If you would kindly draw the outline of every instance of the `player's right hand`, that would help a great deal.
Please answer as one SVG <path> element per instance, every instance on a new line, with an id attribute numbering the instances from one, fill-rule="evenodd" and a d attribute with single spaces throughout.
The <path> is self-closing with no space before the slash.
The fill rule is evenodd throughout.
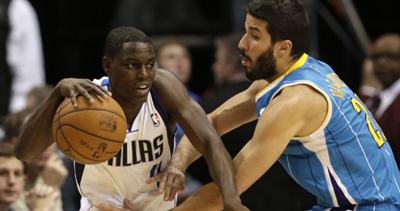
<path id="1" fill-rule="evenodd" d="M 103 99 L 107 99 L 111 94 L 111 93 L 101 86 L 87 79 L 86 79 L 67 78 L 62 80 L 57 84 L 56 89 L 59 90 L 60 94 L 64 97 L 70 97 L 72 102 L 75 107 L 77 107 L 77 103 L 76 99 L 77 95 L 81 95 L 85 97 L 86 100 L 90 103 L 94 102 L 89 93 L 90 93 L 96 96 L 101 100 Z"/>
<path id="2" fill-rule="evenodd" d="M 98 204 L 95 204 L 95 207 L 101 211 L 136 211 L 133 206 L 133 205 L 130 204 L 126 198 L 123 203 L 124 207 L 124 209 L 121 209 L 110 205 L 100 204 L 102 203 Z"/>
<path id="3" fill-rule="evenodd" d="M 164 193 L 164 201 L 173 201 L 178 191 L 182 191 L 185 189 L 184 185 L 185 181 L 185 177 L 183 173 L 177 168 L 171 165 L 167 164 L 167 165 L 161 172 L 147 180 L 146 181 L 147 185 L 148 184 L 158 181 L 160 182 L 159 189 L 158 193 L 159 192 L 160 194 Z"/>

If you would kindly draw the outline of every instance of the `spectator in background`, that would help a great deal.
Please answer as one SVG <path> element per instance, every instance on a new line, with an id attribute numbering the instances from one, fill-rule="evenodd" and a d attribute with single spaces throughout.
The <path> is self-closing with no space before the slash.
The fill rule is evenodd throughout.
<path id="1" fill-rule="evenodd" d="M 157 64 L 159 68 L 168 70 L 174 74 L 185 86 L 189 95 L 198 102 L 200 101 L 201 97 L 190 90 L 188 86 L 189 81 L 191 77 L 192 71 L 192 60 L 187 46 L 182 42 L 177 39 L 166 39 L 161 41 L 159 45 L 156 48 L 156 52 Z M 190 195 L 203 185 L 203 184 L 187 173 L 185 173 L 185 191 L 178 193 L 178 199 L 177 204 L 179 204 L 183 201 Z M 180 139 L 184 134 L 182 129 L 177 123 L 177 132 L 176 137 L 178 143 Z"/>
<path id="2" fill-rule="evenodd" d="M 42 86 L 36 87 L 30 90 L 27 96 L 26 108 L 34 109 L 35 108 L 43 101 L 49 96 L 54 88 L 54 86 L 50 85 L 46 85 Z"/>
<path id="3" fill-rule="evenodd" d="M 293 180 L 279 163 L 275 163 L 259 180 L 240 196 L 243 204 L 251 210 L 282 210 L 301 211 L 312 207 L 316 202 L 316 198 L 306 191 Z M 242 60 L 238 47 L 238 44 L 244 33 L 233 33 L 215 38 L 215 59 L 212 68 L 214 74 L 215 86 L 217 88 L 211 97 L 203 99 L 200 104 L 207 113 L 210 113 L 230 98 L 235 95 L 247 89 L 252 83 L 245 77 L 245 71 L 241 64 Z M 254 132 L 257 121 L 253 121 L 242 126 L 222 136 L 221 138 L 228 152 L 233 158 L 237 154 L 252 137 Z M 210 176 L 204 159 L 200 158 L 191 165 L 189 167 L 187 171 L 203 183 L 208 183 L 212 181 Z"/>
<path id="4" fill-rule="evenodd" d="M 189 95 L 198 102 L 201 100 L 200 96 L 191 91 L 188 85 L 192 72 L 192 63 L 191 56 L 187 47 L 185 44 L 177 39 L 164 39 L 156 48 L 156 52 L 157 64 L 159 68 L 168 70 L 174 74 L 185 86 Z M 178 142 L 184 133 L 182 129 L 178 124 L 177 133 L 176 137 L 177 137 Z"/>
<path id="5" fill-rule="evenodd" d="M 0 100 L 0 116 L 4 116 L 9 112 L 15 112 L 23 110 L 26 104 L 26 98 L 29 91 L 34 87 L 45 83 L 45 78 L 44 63 L 40 30 L 39 23 L 34 9 L 28 0 L 0 0 L 1 11 L 0 20 L 0 36 L 1 42 L 0 53 Z"/>
<path id="6" fill-rule="evenodd" d="M 34 9 L 28 0 L 0 0 L 0 124 L 1 126 L 6 115 L 10 112 L 16 112 L 25 108 L 26 100 L 26 96 L 30 89 L 37 85 L 41 85 L 45 83 L 45 74 L 41 39 L 39 23 Z M 0 125 L 0 141 L 4 138 L 4 130 Z"/>
<path id="7" fill-rule="evenodd" d="M 384 34 L 378 37 L 374 45 L 372 46 L 369 58 L 372 62 L 373 72 L 381 84 L 381 87 L 373 97 L 360 93 L 360 97 L 364 102 L 374 116 L 381 128 L 392 149 L 399 168 L 400 168 L 400 132 L 399 128 L 400 122 L 400 35 L 392 33 Z"/>
<path id="8" fill-rule="evenodd" d="M 59 189 L 64 182 L 68 172 L 60 158 L 55 154 L 56 145 L 54 144 L 48 148 L 48 149 L 26 165 L 26 174 L 27 176 L 24 188 L 27 191 L 32 189 L 40 191 L 44 187 L 50 187 L 56 191 L 58 196 L 53 198 L 54 202 L 50 210 L 51 211 L 62 211 L 62 203 Z M 6 128 L 5 141 L 14 145 L 20 133 L 23 125 L 31 113 L 31 109 L 25 109 L 16 113 L 9 113 L 6 117 L 4 128 Z M 20 197 L 10 206 L 17 211 L 29 211 L 29 199 L 24 194 L 20 194 Z"/>
<path id="9" fill-rule="evenodd" d="M 0 211 L 21 211 L 18 209 L 11 209 L 10 204 L 16 201 L 23 191 L 24 183 L 26 176 L 26 171 L 25 166 L 23 162 L 18 160 L 14 155 L 13 145 L 9 143 L 0 143 Z M 54 198 L 56 198 L 58 193 L 54 191 L 53 187 L 45 186 L 40 186 L 25 193 L 28 202 L 28 206 L 30 211 L 50 211 L 49 207 L 52 207 L 54 203 Z"/>

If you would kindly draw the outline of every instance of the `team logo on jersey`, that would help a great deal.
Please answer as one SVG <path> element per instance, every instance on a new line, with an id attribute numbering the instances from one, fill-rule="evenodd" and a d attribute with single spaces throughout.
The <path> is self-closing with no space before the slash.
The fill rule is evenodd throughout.
<path id="1" fill-rule="evenodd" d="M 151 114 L 151 117 L 153 121 L 155 127 L 157 127 L 161 124 L 157 113 L 153 113 L 155 114 Z"/>
<path id="2" fill-rule="evenodd" d="M 261 109 L 259 113 L 261 114 L 258 116 L 261 116 L 265 109 L 265 107 Z"/>
<path id="3" fill-rule="evenodd" d="M 99 121 L 100 129 L 105 130 L 110 132 L 114 132 L 116 130 L 117 124 L 117 119 L 113 117 L 115 116 L 109 114 L 103 113 L 101 116 Z"/>

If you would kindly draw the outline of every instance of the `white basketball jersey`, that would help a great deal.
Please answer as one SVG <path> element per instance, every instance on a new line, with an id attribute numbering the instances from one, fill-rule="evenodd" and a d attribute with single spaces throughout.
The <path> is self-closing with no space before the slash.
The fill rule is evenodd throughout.
<path id="1" fill-rule="evenodd" d="M 123 201 L 126 197 L 133 206 L 138 210 L 143 211 L 160 211 L 172 209 L 176 205 L 176 201 L 163 202 L 164 194 L 158 194 L 158 182 L 146 184 L 146 180 L 155 175 L 163 169 L 171 158 L 176 146 L 174 134 L 170 130 L 166 113 L 156 96 L 152 88 L 146 101 L 142 106 L 131 126 L 130 130 L 127 130 L 127 135 L 123 146 L 116 156 L 104 163 L 92 165 L 82 165 L 75 162 L 75 172 L 78 188 L 82 196 L 80 211 L 93 211 L 98 209 L 94 207 L 94 203 L 100 203 L 112 205 L 119 208 L 123 208 Z M 103 77 L 102 79 L 93 81 L 108 89 L 108 77 Z"/>

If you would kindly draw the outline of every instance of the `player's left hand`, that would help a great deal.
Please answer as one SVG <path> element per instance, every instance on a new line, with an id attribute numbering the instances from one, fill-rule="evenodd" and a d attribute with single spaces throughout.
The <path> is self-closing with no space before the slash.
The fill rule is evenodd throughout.
<path id="1" fill-rule="evenodd" d="M 171 165 L 167 164 L 167 165 L 161 172 L 145 181 L 148 184 L 158 181 L 160 182 L 159 188 L 158 192 L 161 194 L 164 193 L 164 201 L 170 201 L 174 200 L 175 196 L 178 191 L 183 191 L 185 188 L 184 184 L 185 180 L 185 178 L 184 173 L 177 168 Z"/>
<path id="2" fill-rule="evenodd" d="M 133 205 L 130 204 L 126 198 L 123 203 L 124 207 L 124 209 L 121 209 L 110 205 L 100 204 L 102 203 L 98 204 L 95 204 L 95 207 L 101 211 L 138 211 L 134 209 Z"/>

